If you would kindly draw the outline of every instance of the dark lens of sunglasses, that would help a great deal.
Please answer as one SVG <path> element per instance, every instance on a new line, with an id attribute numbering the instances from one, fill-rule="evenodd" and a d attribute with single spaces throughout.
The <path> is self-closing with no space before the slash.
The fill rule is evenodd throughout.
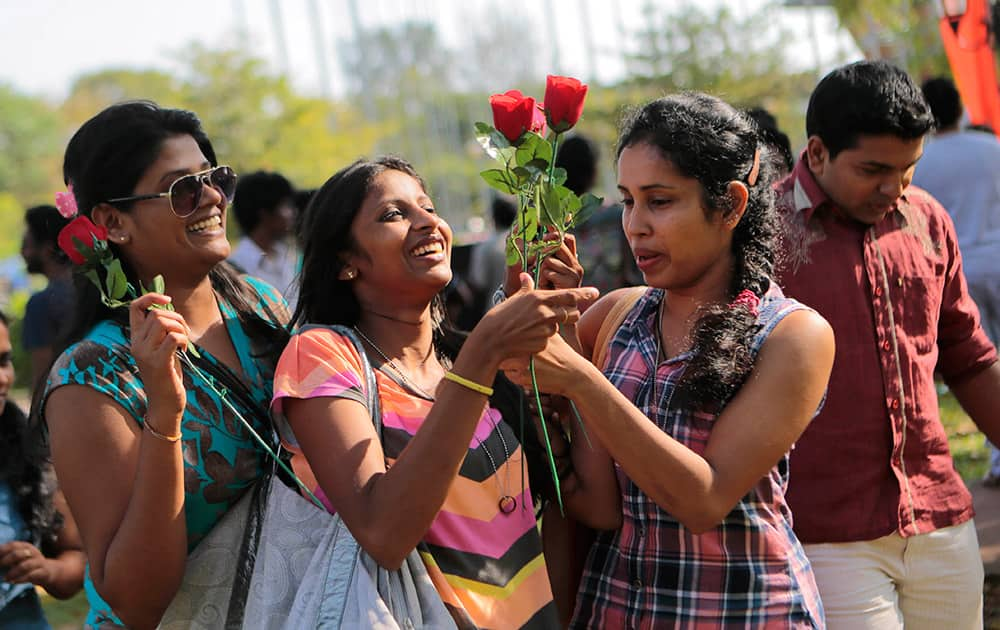
<path id="1" fill-rule="evenodd" d="M 213 186 L 217 189 L 224 195 L 228 202 L 232 201 L 234 196 L 237 178 L 235 172 L 230 168 L 226 166 L 221 166 L 213 170 L 210 175 L 210 180 Z"/>
<path id="2" fill-rule="evenodd" d="M 177 216 L 183 218 L 193 213 L 197 208 L 200 200 L 202 189 L 202 183 L 198 177 L 191 175 L 187 175 L 176 180 L 171 187 L 171 194 L 170 201 L 172 209 Z"/>

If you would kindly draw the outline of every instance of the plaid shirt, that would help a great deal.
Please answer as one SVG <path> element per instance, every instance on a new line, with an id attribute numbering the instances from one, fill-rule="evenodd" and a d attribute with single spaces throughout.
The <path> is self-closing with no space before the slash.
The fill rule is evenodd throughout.
<path id="1" fill-rule="evenodd" d="M 619 484 L 622 491 L 623 524 L 619 530 L 600 533 L 588 556 L 572 626 L 576 628 L 762 628 L 767 627 L 820 628 L 824 625 L 822 607 L 810 565 L 792 530 L 791 515 L 783 497 L 788 483 L 787 453 L 736 505 L 720 525 L 700 535 L 693 533 L 657 505 L 618 468 Z M 672 394 L 689 356 L 688 352 L 661 363 L 655 371 L 657 400 L 652 400 L 653 367 L 656 355 L 655 324 L 663 290 L 650 289 L 635 305 L 610 343 L 606 366 L 601 366 L 609 380 L 667 434 L 702 455 L 718 413 L 707 413 L 671 404 Z M 755 356 L 770 332 L 784 316 L 804 306 L 785 297 L 774 284 L 760 304 L 759 329 L 751 345 Z"/>

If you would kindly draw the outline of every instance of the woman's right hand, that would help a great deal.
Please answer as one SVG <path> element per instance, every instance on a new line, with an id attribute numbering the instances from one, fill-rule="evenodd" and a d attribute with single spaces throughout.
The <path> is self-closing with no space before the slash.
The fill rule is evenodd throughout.
<path id="1" fill-rule="evenodd" d="M 488 312 L 473 330 L 470 336 L 481 337 L 497 352 L 499 360 L 533 354 L 545 348 L 548 339 L 557 332 L 560 324 L 572 324 L 579 320 L 581 308 L 596 299 L 599 294 L 595 288 L 589 287 L 552 290 L 535 290 L 531 275 L 522 272 L 519 277 L 520 285 L 517 291 L 502 303 Z"/>
<path id="2" fill-rule="evenodd" d="M 183 317 L 175 311 L 152 307 L 170 303 L 170 296 L 154 293 L 147 293 L 132 301 L 129 308 L 130 330 L 130 348 L 139 370 L 147 397 L 148 414 L 160 417 L 176 417 L 178 421 L 183 414 L 186 404 L 186 395 L 176 351 L 186 349 L 189 342 L 190 331 Z M 157 431 L 173 434 L 178 432 L 171 427 L 156 426 Z"/>

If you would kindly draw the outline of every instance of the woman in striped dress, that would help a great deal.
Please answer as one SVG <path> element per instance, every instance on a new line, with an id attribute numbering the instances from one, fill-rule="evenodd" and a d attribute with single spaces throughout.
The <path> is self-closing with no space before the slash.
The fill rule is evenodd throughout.
<path id="1" fill-rule="evenodd" d="M 572 626 L 590 628 L 818 628 L 825 623 L 811 568 L 794 533 L 785 499 L 789 451 L 819 407 L 833 361 L 833 331 L 816 312 L 786 297 L 772 280 L 774 212 L 769 153 L 747 118 L 715 97 L 686 93 L 648 103 L 627 120 L 618 146 L 618 185 L 624 207 L 623 228 L 648 288 L 616 290 L 587 310 L 578 327 L 583 357 L 557 337 L 534 359 L 540 388 L 574 400 L 595 446 L 582 439 L 571 441 L 576 484 L 566 484 L 567 507 L 577 518 L 601 531 L 587 558 Z M 524 361 L 510 361 L 502 366 L 516 382 L 526 383 Z M 601 366 L 587 360 L 599 337 L 608 345 Z M 616 322 L 600 333 L 604 319 Z"/>
<path id="2" fill-rule="evenodd" d="M 463 342 L 443 326 L 440 293 L 450 280 L 451 229 L 435 210 L 422 181 L 409 164 L 397 158 L 359 161 L 337 173 L 320 189 L 304 213 L 300 234 L 303 262 L 295 321 L 300 327 L 281 356 L 276 372 L 274 410 L 285 417 L 294 435 L 287 440 L 292 450 L 305 456 L 296 468 L 330 510 L 338 512 L 359 543 L 380 565 L 394 570 L 417 547 L 438 591 L 460 628 L 551 628 L 556 614 L 537 528 L 532 484 L 522 476 L 524 449 L 508 422 L 517 427 L 516 390 L 510 383 L 495 380 L 500 360 L 540 350 L 559 324 L 578 320 L 577 301 L 596 298 L 596 289 L 532 290 L 530 276 L 523 275 L 521 290 L 485 316 Z M 384 428 L 377 436 L 368 413 L 360 355 L 350 341 L 326 326 L 336 324 L 353 327 L 375 369 Z"/>

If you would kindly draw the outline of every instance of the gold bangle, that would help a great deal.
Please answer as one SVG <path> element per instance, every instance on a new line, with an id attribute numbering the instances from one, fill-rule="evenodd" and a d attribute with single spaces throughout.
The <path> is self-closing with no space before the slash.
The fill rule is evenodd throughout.
<path id="1" fill-rule="evenodd" d="M 152 436 L 160 440 L 171 443 L 177 443 L 182 437 L 182 433 L 179 433 L 173 436 L 163 434 L 154 429 L 147 419 L 144 419 L 143 426 Z"/>
<path id="2" fill-rule="evenodd" d="M 444 373 L 444 378 L 478 393 L 488 396 L 493 395 L 494 391 L 491 387 L 488 387 L 470 380 L 458 375 L 450 371 Z"/>

